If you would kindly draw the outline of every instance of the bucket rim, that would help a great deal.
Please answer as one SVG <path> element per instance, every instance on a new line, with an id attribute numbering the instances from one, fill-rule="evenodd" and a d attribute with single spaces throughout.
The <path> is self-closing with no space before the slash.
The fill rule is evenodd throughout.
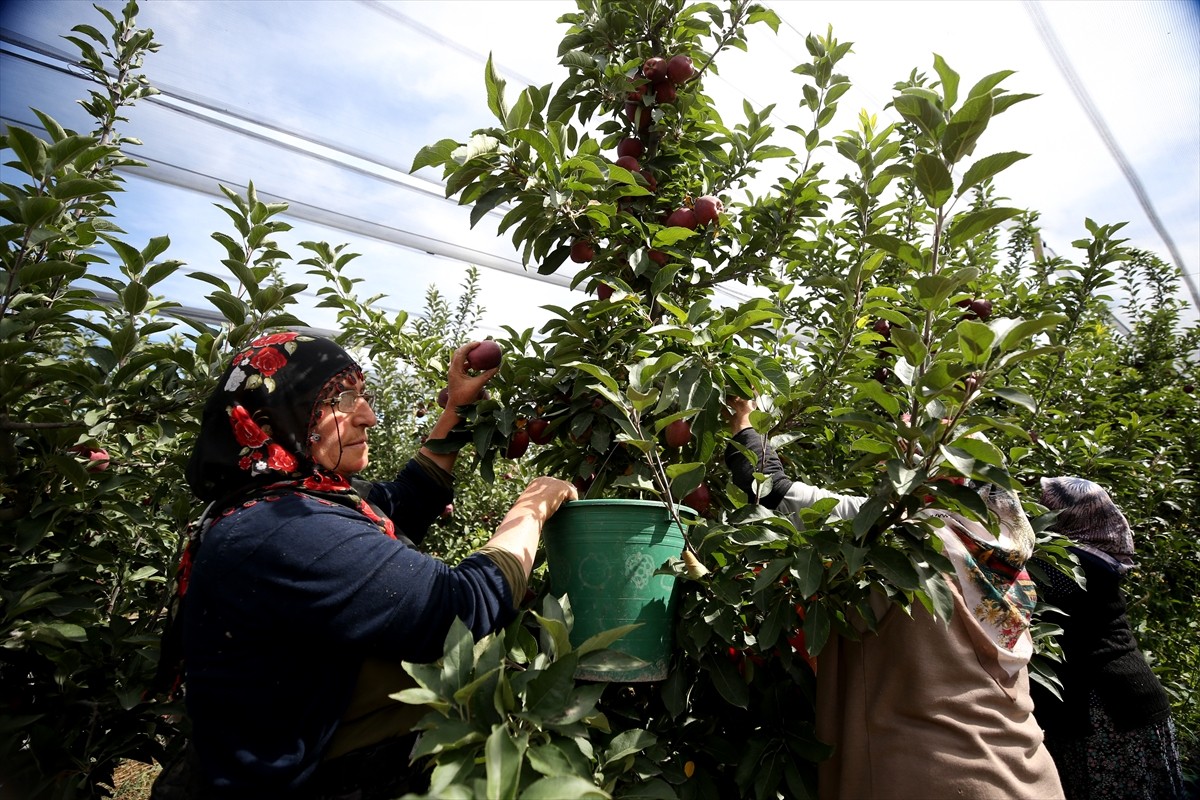
<path id="1" fill-rule="evenodd" d="M 625 506 L 667 509 L 667 504 L 661 501 L 630 498 L 594 498 L 590 499 L 569 500 L 562 503 L 559 507 L 559 511 L 571 508 L 577 508 L 607 506 Z M 682 515 L 686 514 L 699 518 L 699 514 L 695 509 L 677 502 L 675 505 Z"/>

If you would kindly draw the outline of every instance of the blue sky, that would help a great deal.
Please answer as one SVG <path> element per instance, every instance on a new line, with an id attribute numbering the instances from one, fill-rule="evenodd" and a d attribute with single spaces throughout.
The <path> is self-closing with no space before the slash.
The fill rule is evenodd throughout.
<path id="1" fill-rule="evenodd" d="M 565 28 L 555 20 L 575 4 L 558 0 L 385 0 L 150 0 L 141 4 L 140 24 L 152 28 L 163 48 L 144 65 L 152 83 L 213 104 L 232 115 L 198 111 L 194 105 L 166 101 L 225 124 L 219 127 L 155 103 L 133 110 L 126 132 L 146 142 L 135 154 L 159 165 L 153 175 L 194 185 L 188 189 L 145 178 L 130 178 L 119 218 L 134 244 L 167 233 L 173 244 L 168 256 L 185 260 L 191 268 L 220 273 L 221 250 L 208 234 L 229 229 L 216 184 L 241 186 L 252 179 L 260 193 L 297 202 L 296 229 L 280 240 L 299 259 L 302 238 L 344 243 L 364 256 L 354 263 L 366 294 L 385 293 L 384 306 L 419 311 L 429 283 L 455 296 L 469 260 L 484 261 L 484 334 L 497 332 L 500 325 L 535 326 L 548 317 L 541 304 L 570 305 L 584 297 L 563 287 L 567 272 L 548 282 L 522 271 L 509 239 L 496 236 L 494 218 L 470 230 L 466 210 L 440 198 L 436 173 L 405 174 L 419 148 L 443 138 L 461 139 L 492 120 L 485 103 L 482 62 L 491 51 L 514 92 L 528 79 L 557 83 L 563 75 L 554 52 Z M 1033 11 L 1045 16 L 1115 140 L 1142 181 L 1190 274 L 1200 269 L 1200 40 L 1196 2 L 1054 0 L 1033 6 L 1016 0 L 804 2 L 786 0 L 769 4 L 785 21 L 777 37 L 764 26 L 753 28 L 748 55 L 734 51 L 720 60 L 721 75 L 705 83 L 729 123 L 739 118 L 743 97 L 757 107 L 776 102 L 775 124 L 807 123 L 798 106 L 802 82 L 790 69 L 804 59 L 803 35 L 832 28 L 839 39 L 856 43 L 843 68 L 856 87 L 843 99 L 834 130 L 852 127 L 860 108 L 882 116 L 893 85 L 915 68 L 932 74 L 933 53 L 939 53 L 969 83 L 999 69 L 1017 70 L 1004 84 L 1010 91 L 1041 93 L 996 119 L 980 145 L 980 153 L 1016 149 L 1033 155 L 1003 174 L 997 189 L 1015 205 L 1039 209 L 1048 245 L 1072 259 L 1070 242 L 1085 235 L 1084 217 L 1104 223 L 1129 221 L 1124 233 L 1133 244 L 1167 255 L 1167 249 L 1040 38 Z M 86 91 L 85 83 L 17 58 L 7 42 L 0 57 L 0 111 L 6 119 L 33 120 L 26 108 L 34 105 L 69 125 L 86 124 L 72 103 Z M 61 37 L 74 24 L 103 22 L 84 0 L 8 0 L 0 14 L 4 31 L 73 54 Z M 205 286 L 183 278 L 162 286 L 171 298 L 196 304 Z M 308 140 L 324 141 L 367 158 L 356 158 L 235 119 L 254 118 Z M 349 232 L 302 219 L 330 219 L 321 209 L 359 221 Z M 310 308 L 300 314 L 318 326 L 333 327 L 332 315 Z M 442 250 L 460 258 L 429 255 L 424 249 Z"/>

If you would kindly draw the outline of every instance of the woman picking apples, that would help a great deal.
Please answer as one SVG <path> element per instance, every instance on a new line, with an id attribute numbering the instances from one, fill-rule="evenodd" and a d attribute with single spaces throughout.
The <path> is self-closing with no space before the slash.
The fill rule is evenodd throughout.
<path id="1" fill-rule="evenodd" d="M 835 750 L 817 769 L 820 800 L 927 797 L 1014 798 L 1064 798 L 1058 775 L 1034 716 L 1027 667 L 1033 649 L 1029 626 L 1035 596 L 1023 563 L 1033 554 L 1034 534 L 1015 496 L 988 486 L 980 494 L 1001 522 L 999 537 L 978 522 L 945 511 L 929 511 L 943 523 L 934 530 L 956 571 L 945 576 L 955 606 L 951 620 L 942 622 L 917 603 L 908 614 L 876 590 L 869 601 L 876 620 L 873 633 L 862 618 L 854 622 L 861 635 L 855 640 L 836 636 L 820 654 L 817 675 L 817 735 Z M 735 482 L 751 499 L 788 515 L 828 497 L 838 501 L 830 516 L 844 520 L 853 517 L 867 501 L 864 497 L 838 495 L 789 479 L 769 442 L 749 423 L 755 402 L 735 397 L 729 401 L 732 440 L 761 458 L 755 466 L 732 444 L 725 455 Z M 754 484 L 756 470 L 771 479 L 765 495 Z"/>
<path id="2" fill-rule="evenodd" d="M 544 476 L 531 481 L 485 546 L 453 567 L 420 552 L 415 545 L 454 496 L 451 473 L 456 455 L 422 448 L 391 482 L 369 483 L 355 477 L 368 465 L 368 433 L 377 421 L 361 368 L 333 341 L 288 332 L 261 337 L 233 359 L 205 407 L 199 436 L 186 473 L 191 488 L 207 506 L 191 535 L 179 571 L 179 611 L 185 696 L 197 760 L 187 798 L 388 798 L 423 789 L 426 776 L 409 767 L 413 725 L 425 710 L 389 699 L 389 695 L 415 685 L 399 662 L 430 662 L 440 657 L 451 622 L 461 618 L 478 639 L 510 622 L 525 589 L 543 524 L 576 491 L 569 483 Z M 448 378 L 448 401 L 430 436 L 442 439 L 459 423 L 458 407 L 473 403 L 496 370 L 495 365 L 472 376 L 467 367 L 489 364 L 484 343 L 472 342 L 454 352 Z M 165 770 L 155 796 L 164 796 L 188 768 Z"/>

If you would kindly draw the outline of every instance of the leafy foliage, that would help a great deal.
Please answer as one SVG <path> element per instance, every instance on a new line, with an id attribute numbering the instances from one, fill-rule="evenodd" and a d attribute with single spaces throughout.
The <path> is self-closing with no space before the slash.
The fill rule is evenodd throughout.
<path id="1" fill-rule="evenodd" d="M 553 273 L 580 247 L 575 285 L 595 292 L 536 331 L 509 328 L 492 396 L 468 409 L 468 424 L 434 447 L 463 448 L 455 510 L 431 538 L 432 549 L 454 561 L 482 540 L 530 474 L 572 477 L 593 496 L 635 493 L 697 504 L 703 486 L 712 500 L 687 535 L 708 574 L 665 565 L 685 582 L 670 677 L 659 684 L 601 686 L 573 680 L 577 663 L 603 659 L 620 630 L 571 648 L 571 610 L 546 597 L 506 630 L 474 645 L 456 628 L 438 665 L 409 667 L 421 686 L 401 699 L 429 705 L 422 748 L 441 796 L 811 797 L 824 747 L 813 734 L 813 659 L 873 587 L 945 614 L 944 562 L 928 527 L 912 514 L 929 503 L 987 520 L 976 496 L 947 479 L 962 478 L 1022 488 L 1038 529 L 1037 478 L 1076 473 L 1107 486 L 1136 529 L 1140 563 L 1128 591 L 1140 641 L 1167 688 L 1194 773 L 1200 720 L 1192 687 L 1200 670 L 1193 599 L 1200 591 L 1194 524 L 1199 508 L 1198 328 L 1182 326 L 1175 269 L 1119 239 L 1121 225 L 1086 221 L 1076 258 L 1044 251 L 1035 212 L 1003 205 L 992 180 L 1025 154 L 983 149 L 990 119 L 1032 96 L 1005 90 L 1006 70 L 965 85 L 944 59 L 896 84 L 889 125 L 864 111 L 848 131 L 831 128 L 850 79 L 837 71 L 851 47 L 832 34 L 807 36 L 808 60 L 794 68 L 811 125 L 775 130 L 768 108 L 741 107 L 739 121 L 728 125 L 702 89 L 728 47 L 745 48 L 747 26 L 779 22 L 760 4 L 579 0 L 558 53 L 570 75 L 560 86 L 528 87 L 511 100 L 490 64 L 483 77 L 497 125 L 422 149 L 413 167 L 438 166 L 476 225 L 490 208 L 508 208 L 500 225 L 534 269 Z M 81 135 L 38 113 L 42 134 L 9 127 L 0 141 L 5 154 L 0 357 L 0 674 L 5 691 L 0 758 L 24 795 L 66 798 L 102 794 L 118 758 L 161 759 L 178 745 L 179 711 L 149 694 L 169 577 L 193 506 L 181 473 L 201 404 L 226 357 L 268 328 L 301 324 L 288 310 L 304 286 L 280 280 L 282 207 L 225 191 L 232 232 L 216 234 L 228 274 L 193 273 L 226 321 L 217 328 L 185 319 L 153 289 L 179 269 L 165 236 L 134 246 L 110 219 L 133 141 L 118 133 L 122 107 L 154 92 L 139 70 L 156 45 L 129 2 L 118 17 L 102 9 L 112 33 L 81 24 L 71 37 L 98 88 L 84 102 L 97 128 Z M 430 289 L 424 315 L 389 317 L 358 296 L 346 248 L 306 241 L 304 259 L 351 347 L 363 353 L 382 392 L 373 449 L 375 476 L 392 475 L 422 437 L 452 350 L 468 337 L 480 314 L 474 272 L 455 306 Z M 819 503 L 796 524 L 767 514 L 727 480 L 723 404 L 731 394 L 764 398 L 753 424 L 770 435 L 794 478 L 871 499 L 854 522 L 833 522 Z M 668 87 L 646 75 L 647 58 L 690 56 L 694 74 Z M 1043 533 L 1040 549 L 1069 569 L 1060 539 Z M 703 199 L 722 203 L 714 221 L 691 223 Z M 616 164 L 615 149 L 641 147 L 635 170 Z M 1120 329 L 1109 308 L 1119 291 L 1128 328 Z M 507 458 L 524 434 L 534 441 L 529 455 Z M 1052 631 L 1038 630 L 1043 653 L 1055 655 Z M 682 447 L 666 441 L 686 421 Z"/>

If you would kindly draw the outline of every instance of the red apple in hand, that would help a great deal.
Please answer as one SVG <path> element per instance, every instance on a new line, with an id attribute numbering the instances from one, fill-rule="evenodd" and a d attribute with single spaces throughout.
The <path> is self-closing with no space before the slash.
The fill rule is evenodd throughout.
<path id="1" fill-rule="evenodd" d="M 590 243 L 584 239 L 576 239 L 572 244 L 570 250 L 570 257 L 573 262 L 578 263 L 583 263 L 590 262 L 594 257 L 594 249 Z"/>
<path id="2" fill-rule="evenodd" d="M 501 362 L 502 352 L 499 344 L 489 339 L 481 342 L 466 355 L 466 364 L 468 368 L 477 371 L 486 371 L 499 366 Z"/>
<path id="3" fill-rule="evenodd" d="M 691 439 L 691 425 L 687 420 L 681 419 L 669 423 L 664 429 L 664 438 L 667 445 L 672 448 L 677 449 L 683 447 Z"/>
<path id="4" fill-rule="evenodd" d="M 707 225 L 717 220 L 722 210 L 723 212 L 723 205 L 717 197 L 710 195 L 706 195 L 697 199 L 694 204 L 694 211 L 697 221 L 702 225 Z"/>

